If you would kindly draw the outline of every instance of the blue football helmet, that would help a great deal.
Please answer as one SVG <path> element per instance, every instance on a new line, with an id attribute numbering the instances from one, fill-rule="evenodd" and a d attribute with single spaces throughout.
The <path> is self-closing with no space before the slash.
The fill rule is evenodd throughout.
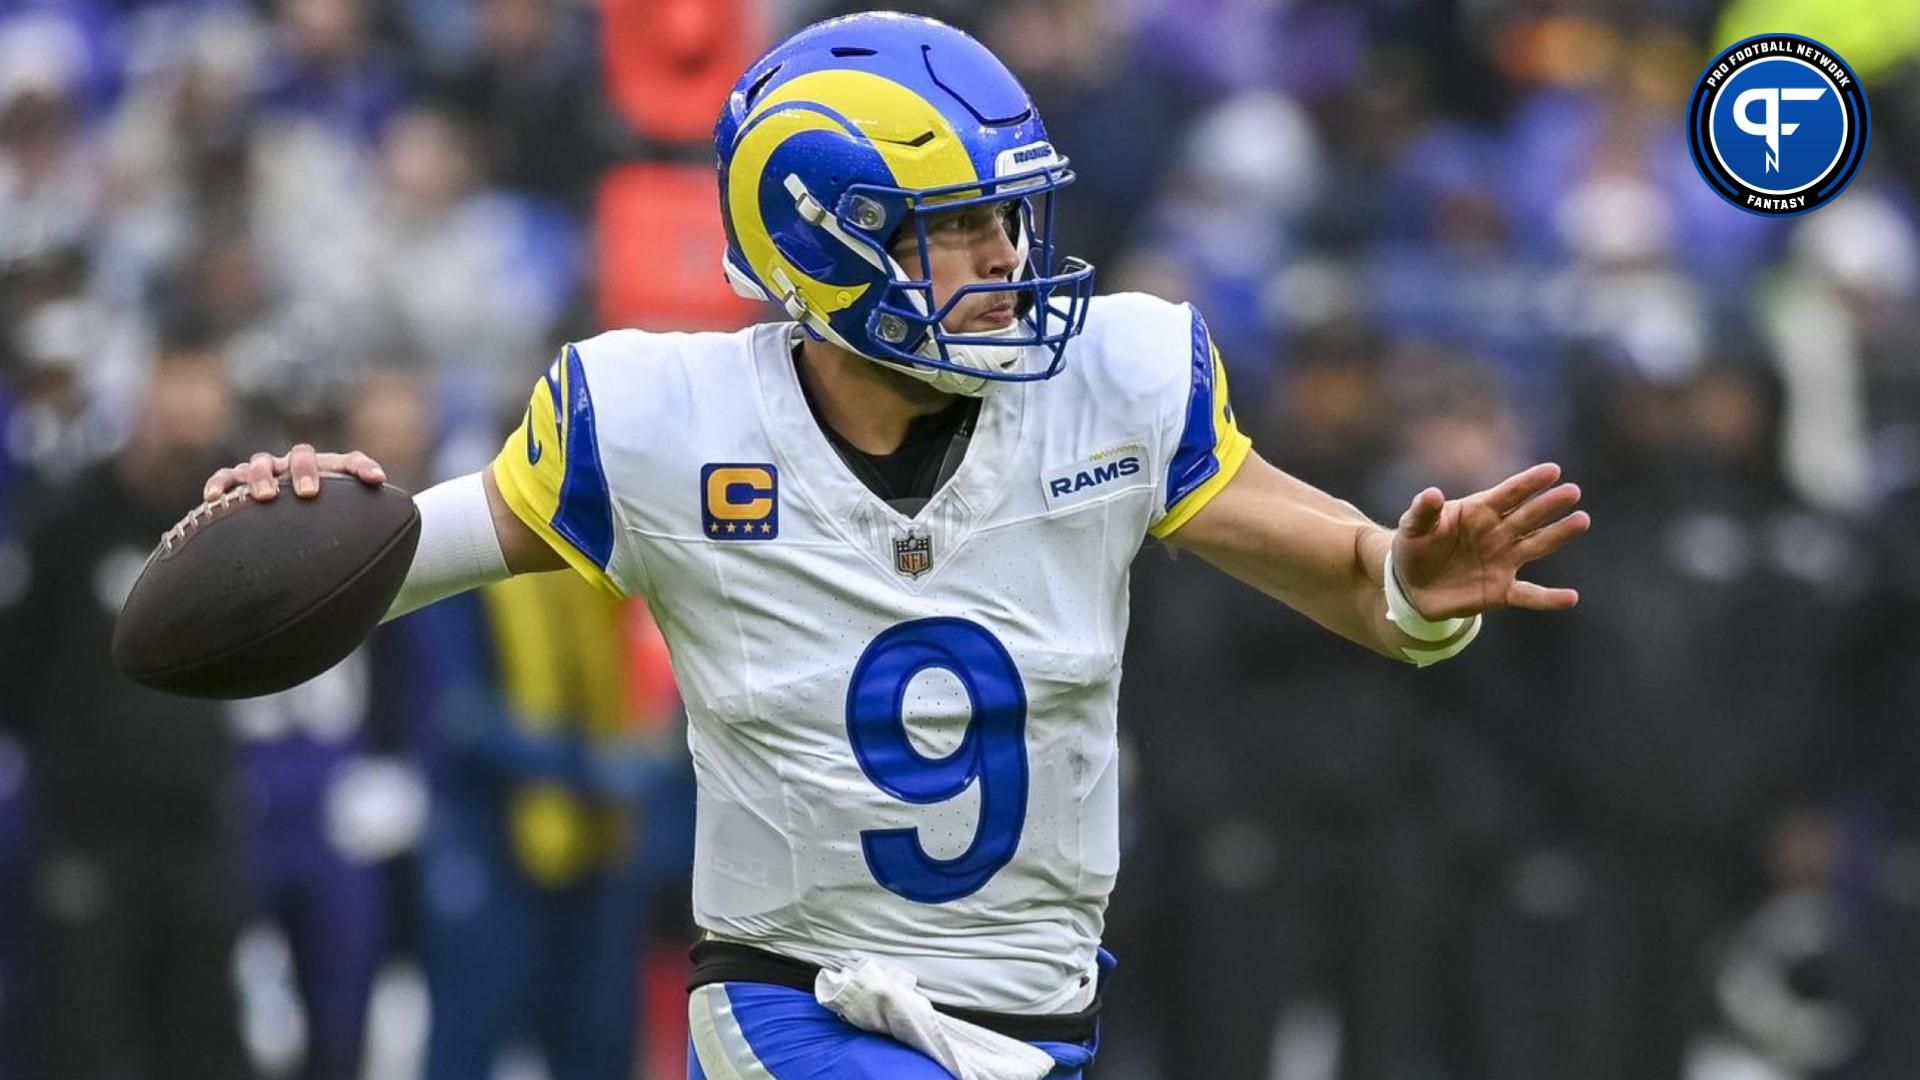
<path id="1" fill-rule="evenodd" d="M 723 269 L 736 290 L 747 297 L 778 302 L 812 335 L 914 375 L 950 392 L 979 394 L 995 383 L 1046 379 L 1059 372 L 1066 343 L 1082 329 L 1093 289 L 1093 267 L 1070 257 L 1055 270 L 1053 194 L 1075 178 L 1066 159 L 1055 151 L 1027 93 L 1003 64 L 973 38 L 936 20 L 889 13 L 868 13 L 820 22 L 793 35 L 751 64 L 727 99 L 715 129 L 721 207 L 728 243 Z M 925 214 L 991 203 L 1012 203 L 1008 224 L 1020 263 L 1008 280 L 967 285 L 937 305 L 929 276 L 909 277 L 889 251 L 907 228 L 917 233 L 923 271 L 929 266 Z M 941 323 L 963 298 L 980 293 L 1013 293 L 1015 322 L 1004 331 L 958 335 Z"/>

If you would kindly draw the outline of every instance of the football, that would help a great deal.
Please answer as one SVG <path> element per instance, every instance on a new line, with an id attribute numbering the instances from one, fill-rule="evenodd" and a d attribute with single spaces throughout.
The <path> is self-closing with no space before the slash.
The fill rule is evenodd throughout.
<path id="1" fill-rule="evenodd" d="M 318 675 L 347 656 L 376 626 L 406 577 L 419 537 L 420 517 L 409 493 L 390 485 L 372 487 L 352 477 L 328 473 L 316 498 L 295 498 L 289 478 L 280 478 L 281 496 L 257 503 L 243 487 L 195 509 L 161 538 L 125 602 L 114 631 L 111 655 L 118 670 L 145 686 L 177 695 L 226 699 L 254 697 L 290 688 Z"/>

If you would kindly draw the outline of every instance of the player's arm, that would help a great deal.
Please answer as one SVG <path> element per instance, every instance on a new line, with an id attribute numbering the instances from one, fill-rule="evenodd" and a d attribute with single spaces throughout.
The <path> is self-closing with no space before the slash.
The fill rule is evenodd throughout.
<path id="1" fill-rule="evenodd" d="M 1238 471 L 1202 506 L 1163 538 L 1195 553 L 1235 577 L 1290 605 L 1329 629 L 1392 658 L 1425 663 L 1450 655 L 1477 633 L 1479 614 L 1505 607 L 1559 611 L 1578 603 L 1575 590 L 1545 587 L 1518 579 L 1519 568 L 1560 548 L 1589 528 L 1588 514 L 1573 510 L 1581 495 L 1576 485 L 1559 483 L 1558 465 L 1538 464 L 1485 491 L 1450 501 L 1433 487 L 1417 495 L 1395 529 L 1375 524 L 1356 508 L 1286 474 L 1249 451 Z M 1394 572 L 1407 606 L 1389 615 L 1385 574 Z"/>
<path id="2" fill-rule="evenodd" d="M 389 620 L 450 596 L 500 581 L 517 574 L 566 569 L 567 561 L 508 505 L 490 465 L 482 471 L 442 482 L 414 497 L 421 517 L 421 535 L 412 565 L 385 617 Z"/>
<path id="3" fill-rule="evenodd" d="M 564 570 L 567 564 L 564 558 L 511 509 L 502 494 L 491 465 L 482 471 L 481 477 L 490 517 L 506 568 L 512 574 Z"/>

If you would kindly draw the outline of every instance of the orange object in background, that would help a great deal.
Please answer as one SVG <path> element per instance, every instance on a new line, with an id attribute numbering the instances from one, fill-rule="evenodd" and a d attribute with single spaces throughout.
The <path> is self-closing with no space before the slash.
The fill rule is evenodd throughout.
<path id="1" fill-rule="evenodd" d="M 636 597 L 626 602 L 625 611 L 628 714 L 631 725 L 646 733 L 656 733 L 667 730 L 676 718 L 680 702 L 666 642 L 646 603 Z"/>
<path id="2" fill-rule="evenodd" d="M 621 114 L 642 135 L 657 142 L 682 143 L 709 140 L 722 102 L 747 65 L 766 48 L 763 4 L 757 0 L 601 0 L 603 23 L 602 37 L 608 94 Z"/>
<path id="3" fill-rule="evenodd" d="M 648 1080 L 679 1080 L 686 1075 L 688 1052 L 688 1016 L 686 987 L 691 974 L 688 952 L 692 942 L 657 935 L 647 950 L 640 971 L 643 1007 L 637 1021 L 646 1058 L 641 1076 Z"/>
<path id="4" fill-rule="evenodd" d="M 598 239 L 599 320 L 602 326 L 668 330 L 733 330 L 754 320 L 760 305 L 738 298 L 726 281 L 721 266 L 725 240 L 713 168 L 639 162 L 619 167 L 604 176 L 597 197 L 595 233 Z"/>

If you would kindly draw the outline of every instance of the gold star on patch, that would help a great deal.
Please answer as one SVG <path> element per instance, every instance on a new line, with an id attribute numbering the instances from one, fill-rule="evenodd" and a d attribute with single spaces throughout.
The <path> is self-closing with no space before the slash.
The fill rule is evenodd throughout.
<path id="1" fill-rule="evenodd" d="M 762 523 L 759 530 L 764 534 L 771 533 L 772 527 L 770 523 Z"/>
<path id="2" fill-rule="evenodd" d="M 728 523 L 726 526 L 726 530 L 729 534 L 736 532 L 736 525 L 732 523 Z"/>
<path id="3" fill-rule="evenodd" d="M 720 528 L 719 523 L 715 522 L 714 523 L 710 523 L 709 528 L 710 533 L 718 533 Z"/>

